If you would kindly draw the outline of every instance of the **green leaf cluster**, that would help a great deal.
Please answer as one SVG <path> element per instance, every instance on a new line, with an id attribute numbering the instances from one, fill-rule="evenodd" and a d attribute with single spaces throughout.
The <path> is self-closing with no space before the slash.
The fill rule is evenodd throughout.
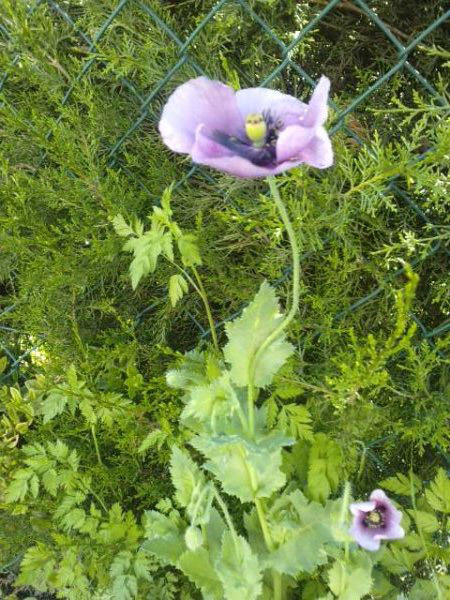
<path id="1" fill-rule="evenodd" d="M 5 0 L 1 3 L 0 298 L 0 568 L 9 572 L 0 580 L 0 595 L 28 595 L 33 592 L 8 587 L 23 556 L 19 584 L 77 600 L 139 597 L 186 600 L 228 586 L 227 594 L 273 596 L 272 574 L 263 559 L 268 553 L 259 522 L 251 528 L 246 513 L 256 514 L 241 498 L 261 502 L 274 544 L 287 543 L 302 520 L 290 501 L 274 512 L 273 502 L 301 487 L 306 521 L 309 504 L 329 523 L 340 510 L 333 504 L 346 478 L 353 480 L 356 499 L 381 486 L 402 505 L 408 537 L 386 546 L 384 562 L 372 569 L 350 549 L 350 559 L 324 541 L 328 561 L 315 549 L 312 571 L 283 576 L 283 593 L 311 600 L 362 594 L 371 576 L 373 596 L 381 599 L 446 597 L 449 585 L 441 566 L 446 564 L 449 375 L 448 298 L 449 148 L 446 31 L 442 25 L 432 29 L 407 58 L 430 83 L 425 89 L 405 65 L 391 72 L 398 55 L 389 38 L 358 10 L 337 2 L 281 62 L 279 45 L 261 26 L 261 19 L 287 47 L 318 14 L 320 2 L 248 3 L 231 1 L 216 5 L 214 19 L 208 16 L 212 3 L 113 2 L 20 2 Z M 334 131 L 335 166 L 323 173 L 303 166 L 278 177 L 302 252 L 301 306 L 286 338 L 275 339 L 254 366 L 257 377 L 254 439 L 247 434 L 248 412 L 245 390 L 252 354 L 258 346 L 259 318 L 269 333 L 280 323 L 278 302 L 270 288 L 260 289 L 261 304 L 241 312 L 264 278 L 275 286 L 282 305 L 289 304 L 288 249 L 277 214 L 262 182 L 232 179 L 206 168 L 190 169 L 183 158 L 167 151 L 155 127 L 168 94 L 201 71 L 238 89 L 263 84 L 307 100 L 311 90 L 295 63 L 315 80 L 323 73 L 331 78 L 334 109 L 325 127 Z M 171 447 L 191 442 L 193 489 L 178 526 L 186 576 L 147 557 L 140 547 L 145 537 L 140 515 L 148 509 L 170 493 Z M 415 39 L 443 12 L 436 0 L 395 2 L 373 0 L 369 6 L 403 44 Z M 192 291 L 201 259 L 201 275 L 222 346 L 233 328 L 237 336 L 224 357 L 208 348 L 203 301 Z M 234 538 L 213 492 L 212 482 L 228 508 L 237 533 Z M 185 61 L 163 23 L 183 42 L 195 31 Z M 194 348 L 185 364 L 165 377 L 165 372 L 185 351 Z M 341 111 L 370 87 L 372 92 L 341 120 Z M 246 590 L 237 576 L 239 570 L 255 573 Z M 212 554 L 207 557 L 202 528 L 206 528 Z M 222 561 L 227 570 L 214 575 L 214 563 Z M 134 290 L 129 281 L 131 260 Z"/>

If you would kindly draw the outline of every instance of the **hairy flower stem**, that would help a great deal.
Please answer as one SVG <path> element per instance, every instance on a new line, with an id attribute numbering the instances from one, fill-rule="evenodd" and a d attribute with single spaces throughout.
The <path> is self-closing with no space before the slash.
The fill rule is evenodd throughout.
<path id="1" fill-rule="evenodd" d="M 294 317 L 298 309 L 299 299 L 300 265 L 299 248 L 293 228 L 284 204 L 280 196 L 277 186 L 276 181 L 274 177 L 268 177 L 267 180 L 272 196 L 288 235 L 291 247 L 293 266 L 293 283 L 292 304 L 289 312 L 282 322 L 266 339 L 261 345 L 253 357 L 249 364 L 248 405 L 249 431 L 250 435 L 254 436 L 254 408 L 255 394 L 254 381 L 255 369 L 259 359 L 266 349 L 277 339 L 290 323 Z"/>
<path id="2" fill-rule="evenodd" d="M 204 304 L 210 329 L 213 342 L 215 348 L 218 353 L 220 352 L 216 330 L 209 303 L 208 299 L 203 283 L 197 270 L 195 266 L 191 267 L 198 285 L 200 295 Z"/>
<path id="3" fill-rule="evenodd" d="M 240 555 L 240 550 L 238 540 L 238 536 L 236 531 L 232 520 L 227 507 L 225 503 L 218 492 L 214 486 L 213 488 L 214 496 L 222 512 L 229 529 L 232 536 L 237 555 Z"/>

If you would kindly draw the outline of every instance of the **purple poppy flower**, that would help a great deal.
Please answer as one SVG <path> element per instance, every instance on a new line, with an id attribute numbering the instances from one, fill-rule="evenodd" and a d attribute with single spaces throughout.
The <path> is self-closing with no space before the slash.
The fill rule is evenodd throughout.
<path id="1" fill-rule="evenodd" d="M 362 547 L 371 551 L 376 551 L 379 549 L 381 540 L 398 539 L 404 537 L 405 533 L 403 529 L 399 524 L 402 518 L 402 513 L 395 508 L 392 503 L 386 495 L 381 489 L 375 489 L 370 496 L 369 501 L 351 504 L 349 508 L 354 516 L 352 525 L 349 531 L 356 542 Z"/>
<path id="2" fill-rule="evenodd" d="M 190 80 L 177 88 L 172 94 L 165 105 L 159 125 L 160 132 L 166 145 L 175 152 L 190 154 L 194 162 L 212 167 L 240 177 L 250 178 L 274 175 L 303 163 L 319 168 L 328 168 L 333 162 L 333 154 L 330 140 L 323 126 L 328 114 L 327 103 L 330 81 L 322 76 L 313 93 L 308 105 L 291 96 L 266 88 L 252 88 L 235 91 L 222 83 L 202 77 Z"/>

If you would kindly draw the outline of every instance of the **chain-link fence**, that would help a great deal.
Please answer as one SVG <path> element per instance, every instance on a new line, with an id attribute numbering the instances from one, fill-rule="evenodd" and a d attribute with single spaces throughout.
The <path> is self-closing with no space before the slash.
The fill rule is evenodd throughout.
<path id="1" fill-rule="evenodd" d="M 132 5 L 134 10 L 139 10 L 142 19 L 148 19 L 152 25 L 164 33 L 168 43 L 176 49 L 177 59 L 171 66 L 163 78 L 150 90 L 140 90 L 136 84 L 127 77 L 119 77 L 120 83 L 128 92 L 135 102 L 135 112 L 130 117 L 128 129 L 119 132 L 116 142 L 108 149 L 108 166 L 126 170 L 120 156 L 126 141 L 139 134 L 139 130 L 148 117 L 152 104 L 172 91 L 171 80 L 187 64 L 196 74 L 209 74 L 198 62 L 191 51 L 199 36 L 211 20 L 215 19 L 225 5 L 234 4 L 239 6 L 245 18 L 250 20 L 259 27 L 260 35 L 269 40 L 277 48 L 278 56 L 277 65 L 267 77 L 253 84 L 269 87 L 288 69 L 296 74 L 312 88 L 316 82 L 293 58 L 293 54 L 298 45 L 326 18 L 332 18 L 333 12 L 343 7 L 368 20 L 372 26 L 381 31 L 395 52 L 396 58 L 394 64 L 344 107 L 331 103 L 336 116 L 328 129 L 332 135 L 343 129 L 358 145 L 366 144 L 355 129 L 348 124 L 348 117 L 363 103 L 383 86 L 387 86 L 394 75 L 401 71 L 407 72 L 437 104 L 445 102 L 434 87 L 411 62 L 411 56 L 419 44 L 438 28 L 442 28 L 450 16 L 450 11 L 443 12 L 416 36 L 406 40 L 396 28 L 384 22 L 371 7 L 369 2 L 362 0 L 333 0 L 313 3 L 317 9 L 317 13 L 295 36 L 289 43 L 281 40 L 258 13 L 259 4 L 240 0 L 220 0 L 204 15 L 187 37 L 181 39 L 169 24 L 150 6 L 141 0 L 120 0 L 91 38 L 70 14 L 64 1 L 39 0 L 28 8 L 29 23 L 33 23 L 33 15 L 39 6 L 47 4 L 55 16 L 71 28 L 85 47 L 86 59 L 76 78 L 68 86 L 61 100 L 61 106 L 69 105 L 76 85 L 87 76 L 94 64 L 102 61 L 101 56 L 96 56 L 98 44 L 113 25 L 118 16 Z M 395 196 L 403 210 L 408 211 L 436 234 L 438 223 L 433 223 L 411 196 L 398 185 L 398 177 L 393 176 L 387 186 L 387 190 Z M 450 320 L 446 320 L 435 327 L 430 328 L 412 313 L 411 318 L 416 322 L 423 337 L 430 343 L 450 330 Z M 343 306 L 341 311 L 334 317 L 337 321 L 350 313 L 361 309 L 381 294 L 383 285 L 371 290 L 349 306 Z M 3 375 L 3 381 L 11 377 L 33 350 L 29 348 L 16 357 L 3 343 L 3 350 L 10 359 L 9 369 Z M 439 239 L 429 250 L 426 256 L 415 257 L 409 262 L 413 265 L 441 252 L 450 257 L 450 250 Z M 195 174 L 213 182 L 212 174 L 196 165 L 188 168 L 182 179 L 177 182 L 177 186 L 181 186 Z M 20 48 L 9 68 L 0 79 L 0 91 L 7 86 L 9 76 L 20 64 Z M 0 325 L 0 330 L 9 334 L 21 333 L 6 325 Z M 6 27 L 0 24 L 0 33 L 6 41 L 10 35 Z M 15 307 L 10 305 L 0 315 L 4 320 Z M 46 154 L 43 150 L 37 169 L 45 163 Z M 398 277 L 405 271 L 401 268 L 391 275 L 392 280 Z M 410 160 L 421 160 L 422 156 L 415 156 Z M 57 123 L 64 117 L 60 116 L 55 119 Z M 146 189 L 145 180 L 139 183 Z"/>

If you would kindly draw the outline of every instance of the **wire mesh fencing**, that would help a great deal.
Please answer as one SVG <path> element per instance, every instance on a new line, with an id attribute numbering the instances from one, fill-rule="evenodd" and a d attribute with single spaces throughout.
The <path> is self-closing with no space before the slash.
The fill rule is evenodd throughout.
<path id="1" fill-rule="evenodd" d="M 259 13 L 259 3 L 245 0 L 220 0 L 201 14 L 197 24 L 187 36 L 181 37 L 152 5 L 140 0 L 119 0 L 94 34 L 90 36 L 83 28 L 82 21 L 71 15 L 66 1 L 39 0 L 28 4 L 28 19 L 31 26 L 37 9 L 45 5 L 55 18 L 71 30 L 84 46 L 86 57 L 78 74 L 68 85 L 60 100 L 61 107 L 70 104 L 76 86 L 87 77 L 94 65 L 101 63 L 103 57 L 98 52 L 99 43 L 121 14 L 130 9 L 137 10 L 141 18 L 163 33 L 168 44 L 175 49 L 176 59 L 162 78 L 150 89 L 142 89 L 128 77 L 119 75 L 117 79 L 133 101 L 135 107 L 134 114 L 130 114 L 128 127 L 118 133 L 117 138 L 107 151 L 108 167 L 127 171 L 121 156 L 126 142 L 139 134 L 144 122 L 153 118 L 152 107 L 173 90 L 172 79 L 187 66 L 197 75 L 209 75 L 207 67 L 201 65 L 193 50 L 200 36 L 211 21 L 219 17 L 225 6 L 237 5 L 244 18 L 252 21 L 258 29 L 259 36 L 270 41 L 277 53 L 276 67 L 259 81 L 250 83 L 270 88 L 287 69 L 312 88 L 315 84 L 314 78 L 293 58 L 296 49 L 323 20 L 332 18 L 335 11 L 342 7 L 349 8 L 383 34 L 395 54 L 393 64 L 344 107 L 331 102 L 335 117 L 329 128 L 331 136 L 342 130 L 362 146 L 366 143 L 351 125 L 348 118 L 379 89 L 387 85 L 398 72 L 405 72 L 419 84 L 425 93 L 438 104 L 445 105 L 445 101 L 431 83 L 413 64 L 411 58 L 414 51 L 427 37 L 450 20 L 450 10 L 442 13 L 412 38 L 405 40 L 397 29 L 380 18 L 367 0 L 334 0 L 313 3 L 317 8 L 316 13 L 288 43 L 280 39 Z M 411 196 L 399 185 L 398 176 L 393 176 L 386 187 L 396 198 L 400 207 L 412 215 L 437 234 L 439 224 L 432 221 Z M 419 332 L 430 344 L 450 330 L 450 319 L 430 328 L 415 314 L 410 317 L 417 323 Z M 350 313 L 362 309 L 380 295 L 383 289 L 381 284 L 335 314 L 335 319 L 340 320 Z M 9 367 L 2 377 L 2 381 L 10 379 L 33 349 L 25 349 L 23 353 L 15 356 L 4 342 L 3 351 L 9 356 Z M 181 186 L 194 176 L 200 176 L 213 183 L 215 178 L 201 166 L 188 166 L 176 185 Z M 439 239 L 424 256 L 412 258 L 411 265 L 441 254 L 450 256 L 450 249 Z M 20 47 L 12 58 L 10 65 L 0 79 L 0 91 L 7 88 L 10 75 L 20 65 Z M 11 34 L 5 25 L 0 24 L 0 35 L 6 42 Z M 44 148 L 34 170 L 40 169 L 48 157 Z M 7 325 L 0 325 L 0 330 L 9 335 L 21 334 Z M 8 306 L 0 315 L 5 322 L 15 306 Z M 394 280 L 404 274 L 404 269 L 399 269 L 389 277 Z M 63 118 L 62 114 L 54 119 L 57 125 Z M 140 185 L 146 190 L 146 181 L 140 181 Z M 419 155 L 410 160 L 422 160 Z M 205 336 L 209 333 L 204 330 L 200 333 Z M 149 196 L 155 200 L 148 189 Z M 284 278 L 290 274 L 286 271 Z"/>

